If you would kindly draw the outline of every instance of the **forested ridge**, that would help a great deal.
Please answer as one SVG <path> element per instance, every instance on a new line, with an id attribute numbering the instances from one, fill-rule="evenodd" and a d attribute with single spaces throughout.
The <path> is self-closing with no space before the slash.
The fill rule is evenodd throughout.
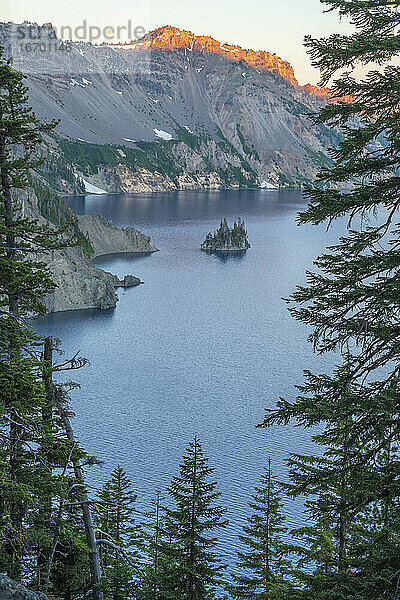
<path id="1" fill-rule="evenodd" d="M 352 101 L 326 104 L 315 118 L 316 123 L 340 128 L 344 138 L 331 152 L 332 163 L 322 169 L 315 186 L 307 188 L 308 208 L 298 216 L 299 225 L 310 226 L 346 218 L 347 233 L 317 259 L 304 284 L 286 300 L 293 317 L 313 328 L 309 339 L 317 353 L 334 352 L 336 367 L 329 373 L 306 371 L 294 400 L 279 398 L 275 409 L 267 411 L 261 428 L 285 424 L 313 429 L 314 457 L 291 453 L 287 459 L 287 480 L 278 481 L 270 460 L 249 498 L 250 516 L 240 535 L 241 548 L 234 573 L 227 568 L 216 548 L 223 545 L 226 516 L 212 466 L 212 448 L 205 448 L 194 434 L 167 490 L 155 490 L 151 511 L 145 511 L 122 465 L 116 467 L 101 489 L 93 489 L 85 480 L 90 467 L 98 462 L 75 437 L 68 395 L 77 385 L 58 382 L 59 373 L 83 368 L 87 362 L 79 355 L 64 358 L 53 339 L 38 337 L 27 324 L 30 315 L 46 313 L 41 299 L 54 288 L 48 268 L 35 257 L 79 241 L 71 230 L 57 229 L 61 222 L 46 226 L 23 216 L 16 191 L 31 186 L 31 172 L 41 166 L 37 158 L 43 135 L 57 125 L 41 123 L 31 111 L 22 75 L 2 58 L 0 72 L 0 571 L 53 600 L 222 600 L 400 600 L 400 383 L 400 226 L 399 222 L 400 68 L 394 61 L 400 50 L 400 0 L 321 0 L 326 9 L 350 18 L 356 32 L 305 41 L 314 65 L 320 69 L 322 85 L 330 84 L 337 98 L 351 97 Z M 305 506 L 303 526 L 289 532 L 283 499 L 302 498 Z M 354 68 L 361 65 L 371 68 L 365 77 L 355 77 Z"/>

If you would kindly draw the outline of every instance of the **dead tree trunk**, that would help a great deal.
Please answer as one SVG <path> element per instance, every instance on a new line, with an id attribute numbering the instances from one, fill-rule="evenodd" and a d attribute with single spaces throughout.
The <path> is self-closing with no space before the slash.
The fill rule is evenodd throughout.
<path id="1" fill-rule="evenodd" d="M 98 546 L 97 542 L 85 484 L 83 471 L 79 459 L 73 457 L 75 453 L 71 452 L 71 459 L 76 480 L 82 486 L 83 494 L 82 511 L 86 538 L 86 542 L 89 548 L 89 559 L 91 578 L 93 600 L 103 600 L 103 593 L 101 587 L 101 567 Z M 47 395 L 58 407 L 67 438 L 71 444 L 71 448 L 74 448 L 76 444 L 70 419 L 64 405 L 64 396 L 63 391 L 55 386 L 52 377 L 52 366 L 53 344 L 51 338 L 46 338 L 44 351 L 45 367 L 44 381 Z M 50 559 L 52 562 L 57 541 L 57 534 L 56 534 L 51 547 L 51 554 Z M 62 499 L 59 510 L 62 511 L 64 503 Z M 46 581 L 49 582 L 49 573 L 47 573 Z"/>
<path id="2" fill-rule="evenodd" d="M 86 539 L 86 542 L 90 550 L 89 559 L 92 584 L 92 592 L 93 600 L 103 600 L 103 593 L 101 587 L 101 567 L 98 547 L 91 513 L 89 505 L 89 501 L 85 485 L 83 472 L 79 460 L 72 458 L 75 477 L 79 483 L 83 486 L 83 493 L 84 499 L 82 503 L 82 508 Z M 68 440 L 75 445 L 75 440 L 70 420 L 64 409 L 62 413 L 62 419 Z"/>

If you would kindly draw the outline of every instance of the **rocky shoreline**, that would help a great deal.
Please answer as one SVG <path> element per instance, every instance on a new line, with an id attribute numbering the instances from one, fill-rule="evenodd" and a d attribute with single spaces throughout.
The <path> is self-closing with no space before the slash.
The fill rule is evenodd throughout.
<path id="1" fill-rule="evenodd" d="M 105 255 L 127 253 L 151 253 L 157 251 L 150 238 L 139 231 L 132 228 L 118 228 L 110 221 L 99 215 L 80 215 L 78 219 L 79 229 L 87 238 L 93 250 L 93 254 L 90 258 L 81 246 L 74 246 L 44 254 L 37 258 L 48 264 L 51 272 L 52 279 L 56 285 L 54 292 L 44 297 L 43 301 L 49 313 L 96 308 L 104 310 L 115 307 L 118 300 L 116 288 L 126 288 L 139 285 L 143 282 L 136 276 L 127 274 L 121 279 L 116 275 L 99 268 L 94 264 L 92 259 Z M 40 214 L 35 193 L 31 191 L 21 196 L 23 214 L 44 223 L 48 222 Z"/>
<path id="2" fill-rule="evenodd" d="M 98 268 L 80 247 L 73 247 L 54 253 L 49 263 L 53 280 L 57 286 L 54 292 L 45 298 L 45 304 L 50 312 L 57 312 L 93 308 L 105 309 L 114 308 L 118 300 L 115 289 L 121 287 L 126 288 L 136 286 L 143 283 L 138 277 L 128 274 L 122 279 L 111 273 Z M 127 253 L 149 253 L 156 252 L 157 248 L 153 245 L 149 237 L 132 228 L 121 229 L 117 227 L 110 221 L 99 215 L 84 215 L 78 217 L 80 229 L 88 238 L 94 250 L 93 259 L 105 255 Z"/>

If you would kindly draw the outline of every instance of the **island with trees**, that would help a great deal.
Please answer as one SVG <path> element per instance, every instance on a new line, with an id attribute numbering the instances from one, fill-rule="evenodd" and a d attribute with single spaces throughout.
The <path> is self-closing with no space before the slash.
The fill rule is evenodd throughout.
<path id="1" fill-rule="evenodd" d="M 209 232 L 201 246 L 202 250 L 211 252 L 228 251 L 244 251 L 250 248 L 244 221 L 243 222 L 239 216 L 237 223 L 235 220 L 234 226 L 230 228 L 225 218 L 221 221 L 219 229 L 213 233 Z"/>

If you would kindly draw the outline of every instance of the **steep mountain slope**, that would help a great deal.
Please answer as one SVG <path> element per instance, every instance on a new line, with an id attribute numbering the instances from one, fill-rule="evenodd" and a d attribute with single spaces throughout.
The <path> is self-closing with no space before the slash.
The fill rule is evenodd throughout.
<path id="1" fill-rule="evenodd" d="M 264 51 L 255 51 L 226 43 L 222 44 L 210 36 L 196 36 L 192 32 L 169 26 L 165 26 L 150 32 L 141 39 L 132 41 L 128 44 L 110 44 L 115 48 L 145 52 L 152 50 L 166 51 L 184 49 L 190 52 L 200 52 L 222 56 L 231 61 L 241 61 L 260 70 L 266 70 L 281 76 L 292 84 L 298 87 L 293 68 L 289 62 L 283 60 L 275 54 Z"/>
<path id="2" fill-rule="evenodd" d="M 55 39 L 51 25 L 38 26 L 6 24 L 6 52 L 13 55 L 15 67 L 26 73 L 31 102 L 36 113 L 44 119 L 60 119 L 56 141 L 48 140 L 50 154 L 58 164 L 64 164 L 83 179 L 108 191 L 148 191 L 160 189 L 257 185 L 263 180 L 274 185 L 300 185 L 312 179 L 321 165 L 328 161 L 326 148 L 333 143 L 332 133 L 311 124 L 308 114 L 317 109 L 322 100 L 299 87 L 290 64 L 267 52 L 255 52 L 220 43 L 208 37 L 199 37 L 172 27 L 164 27 L 129 45 L 95 46 L 84 43 L 63 44 Z M 58 177 L 58 185 L 65 188 Z"/>

